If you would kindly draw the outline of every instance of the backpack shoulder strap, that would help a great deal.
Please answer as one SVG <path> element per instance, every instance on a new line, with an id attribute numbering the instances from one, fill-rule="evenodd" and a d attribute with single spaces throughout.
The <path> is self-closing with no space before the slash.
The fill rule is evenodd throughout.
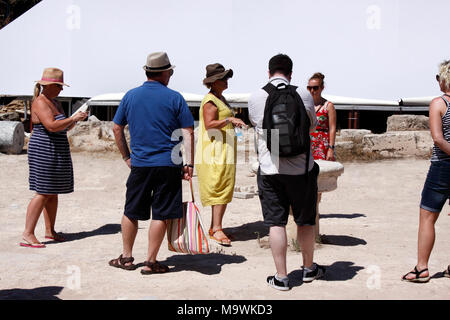
<path id="1" fill-rule="evenodd" d="M 276 88 L 273 84 L 269 83 L 267 83 L 262 89 L 266 91 L 269 95 L 276 90 Z"/>

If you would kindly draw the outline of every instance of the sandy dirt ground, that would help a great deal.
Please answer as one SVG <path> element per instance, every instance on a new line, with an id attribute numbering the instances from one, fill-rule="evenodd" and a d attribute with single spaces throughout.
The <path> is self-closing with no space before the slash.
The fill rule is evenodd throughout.
<path id="1" fill-rule="evenodd" d="M 96 154 L 74 153 L 75 193 L 60 196 L 56 230 L 64 233 L 68 241 L 63 243 L 46 242 L 44 238 L 44 225 L 42 215 L 36 229 L 36 236 L 48 246 L 43 250 L 19 247 L 24 226 L 26 209 L 34 193 L 28 190 L 28 174 L 27 155 L 0 155 L 0 260 L 2 264 L 0 275 L 0 299 L 131 299 L 135 300 L 208 299 L 249 299 L 253 300 L 274 299 L 450 299 L 450 280 L 441 273 L 450 262 L 450 207 L 446 204 L 436 226 L 437 239 L 430 261 L 430 272 L 433 277 L 429 284 L 413 284 L 400 281 L 401 276 L 415 266 L 420 194 L 429 164 L 426 160 L 401 160 L 366 163 L 356 162 L 344 163 L 345 171 L 338 181 L 338 190 L 324 194 L 320 207 L 321 216 L 320 229 L 330 243 L 318 245 L 314 261 L 327 267 L 325 278 L 306 284 L 301 281 L 301 252 L 288 250 L 288 269 L 292 290 L 280 293 L 266 285 L 266 277 L 275 273 L 271 252 L 266 246 L 261 247 L 257 237 L 267 239 L 268 229 L 263 226 L 260 204 L 257 196 L 246 200 L 235 198 L 226 211 L 223 227 L 235 237 L 232 246 L 227 248 L 212 245 L 212 254 L 199 256 L 177 254 L 168 250 L 166 239 L 162 245 L 158 259 L 171 267 L 171 272 L 161 275 L 142 276 L 139 270 L 125 271 L 108 266 L 108 261 L 121 253 L 122 244 L 120 226 L 125 197 L 125 184 L 129 171 L 117 153 Z M 134 250 L 135 263 L 141 263 L 146 259 L 148 222 L 141 222 Z M 256 186 L 256 178 L 249 175 L 249 164 L 238 164 L 237 186 Z M 210 208 L 203 208 L 199 200 L 197 179 L 194 178 L 195 195 L 206 227 L 210 222 Z M 184 199 L 189 199 L 188 184 L 184 183 Z"/>

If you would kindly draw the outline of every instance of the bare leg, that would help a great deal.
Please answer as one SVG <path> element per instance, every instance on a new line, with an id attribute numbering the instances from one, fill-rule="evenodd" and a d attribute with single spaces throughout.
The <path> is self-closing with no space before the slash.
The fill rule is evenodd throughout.
<path id="1" fill-rule="evenodd" d="M 46 231 L 45 232 L 45 236 L 49 236 L 53 237 L 57 236 L 55 229 L 55 225 L 57 212 L 58 202 L 58 195 L 50 195 L 44 207 L 43 214 L 44 212 L 44 218 Z"/>
<path id="2" fill-rule="evenodd" d="M 430 255 L 434 245 L 435 239 L 435 224 L 439 216 L 439 213 L 434 213 L 421 208 L 420 211 L 420 215 L 418 235 L 418 258 L 417 269 L 420 271 L 424 269 L 428 268 L 428 263 Z M 407 279 L 411 279 L 415 278 L 415 275 L 409 273 L 406 277 Z M 421 274 L 421 277 L 425 277 L 429 276 L 429 272 L 427 271 Z"/>
<path id="3" fill-rule="evenodd" d="M 157 259 L 157 255 L 159 251 L 162 242 L 164 238 L 167 226 L 166 221 L 162 220 L 152 220 L 149 228 L 148 239 L 149 242 L 148 247 L 148 252 L 147 261 L 154 263 Z M 146 266 L 144 270 L 150 271 L 150 269 Z"/>
<path id="4" fill-rule="evenodd" d="M 297 240 L 300 246 L 302 254 L 303 260 L 303 266 L 308 268 L 312 267 L 313 263 L 314 254 L 315 238 L 315 226 L 298 226 L 297 233 Z"/>
<path id="5" fill-rule="evenodd" d="M 123 248 L 123 258 L 132 257 L 132 252 L 135 240 L 138 230 L 138 221 L 129 219 L 127 216 L 123 215 L 121 225 L 122 232 Z M 132 264 L 130 263 L 129 263 L 125 265 Z"/>
<path id="6" fill-rule="evenodd" d="M 227 205 L 225 204 L 223 205 L 213 205 L 212 208 L 212 215 L 211 224 L 210 228 L 214 234 L 214 238 L 215 237 L 219 239 L 223 239 L 222 241 L 228 244 L 232 242 L 228 239 L 228 237 L 222 232 L 224 231 L 216 231 L 222 229 L 222 223 L 224 215 Z"/>
<path id="7" fill-rule="evenodd" d="M 271 250 L 278 276 L 281 278 L 287 277 L 286 257 L 287 249 L 287 240 L 286 231 L 285 227 L 275 226 L 270 227 L 269 238 Z"/>
<path id="8" fill-rule="evenodd" d="M 318 194 L 316 205 L 316 216 L 315 233 L 315 241 L 319 243 L 321 243 L 320 231 L 319 222 L 320 215 L 319 210 L 319 204 L 321 200 L 322 194 L 320 191 Z"/>
<path id="9" fill-rule="evenodd" d="M 48 195 L 36 194 L 30 202 L 27 209 L 26 220 L 25 225 L 25 229 L 23 233 L 23 239 L 29 242 L 34 243 L 39 243 L 35 235 L 35 228 L 41 213 L 48 199 Z"/>

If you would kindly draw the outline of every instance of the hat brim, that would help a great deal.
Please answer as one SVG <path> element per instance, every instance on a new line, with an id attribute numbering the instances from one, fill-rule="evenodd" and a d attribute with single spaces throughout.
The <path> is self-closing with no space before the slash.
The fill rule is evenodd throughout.
<path id="1" fill-rule="evenodd" d="M 148 72 L 154 72 L 154 73 L 166 71 L 173 70 L 175 67 L 175 65 L 171 65 L 171 67 L 164 69 L 161 70 L 157 69 L 159 70 L 152 69 L 147 66 L 143 66 L 143 69 Z"/>
<path id="2" fill-rule="evenodd" d="M 49 81 L 37 80 L 39 81 L 34 81 L 42 85 L 58 84 L 61 85 L 65 86 L 70 87 L 70 86 L 64 83 L 60 82 L 55 82 Z"/>
<path id="3" fill-rule="evenodd" d="M 223 79 L 226 77 L 228 78 L 232 78 L 233 76 L 233 72 L 232 68 L 221 73 L 208 77 L 203 80 L 203 84 L 208 84 L 213 83 L 218 80 Z"/>

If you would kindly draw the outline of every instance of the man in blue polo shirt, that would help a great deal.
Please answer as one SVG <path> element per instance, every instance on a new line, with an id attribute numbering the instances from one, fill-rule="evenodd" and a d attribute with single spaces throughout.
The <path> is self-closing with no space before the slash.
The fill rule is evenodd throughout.
<path id="1" fill-rule="evenodd" d="M 171 65 L 167 54 L 163 52 L 149 54 L 144 68 L 148 80 L 141 86 L 128 91 L 122 99 L 114 118 L 114 133 L 117 145 L 124 160 L 131 169 L 127 182 L 126 202 L 122 224 L 123 252 L 119 257 L 108 262 L 111 266 L 128 270 L 135 270 L 136 266 L 133 262 L 132 251 L 138 228 L 138 220 L 150 220 L 150 208 L 152 213 L 152 219 L 149 230 L 148 256 L 141 274 L 161 273 L 169 271 L 168 267 L 156 261 L 157 254 L 165 235 L 167 219 L 182 218 L 182 191 L 181 178 L 188 180 L 192 178 L 194 158 L 193 145 L 194 138 L 193 131 L 194 120 L 185 100 L 181 94 L 167 87 L 175 66 Z M 187 163 L 183 165 L 181 157 L 176 147 L 179 143 L 178 139 L 182 134 Z M 124 131 L 126 124 L 129 128 L 131 154 L 126 141 Z"/>

